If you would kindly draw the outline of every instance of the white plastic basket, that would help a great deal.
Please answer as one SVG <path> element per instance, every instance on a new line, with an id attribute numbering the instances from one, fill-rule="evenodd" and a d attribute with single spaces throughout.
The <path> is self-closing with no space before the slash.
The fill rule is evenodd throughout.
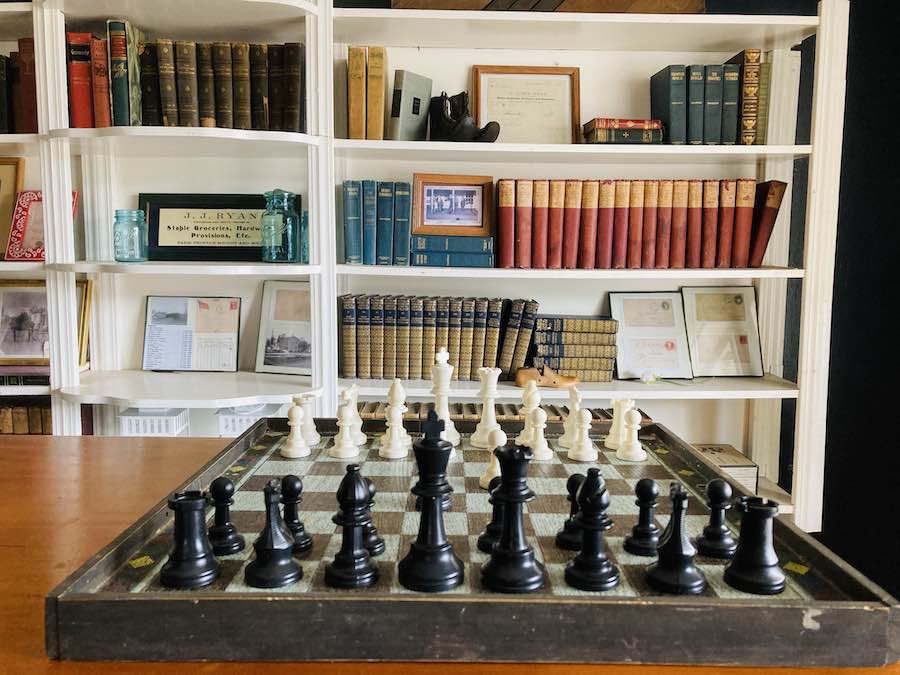
<path id="1" fill-rule="evenodd" d="M 143 409 L 135 408 L 129 408 L 118 414 L 119 436 L 147 436 L 168 437 L 185 436 L 189 435 L 189 411 L 185 409 L 170 408 L 166 409 L 147 408 Z"/>
<path id="2" fill-rule="evenodd" d="M 218 425 L 218 432 L 220 437 L 234 437 L 238 436 L 263 417 L 271 417 L 276 415 L 282 406 L 276 403 L 223 408 L 217 409 L 216 414 Z"/>

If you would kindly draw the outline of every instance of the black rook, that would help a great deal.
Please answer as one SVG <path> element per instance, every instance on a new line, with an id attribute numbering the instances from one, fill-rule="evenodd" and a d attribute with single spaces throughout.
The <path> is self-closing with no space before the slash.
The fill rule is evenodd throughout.
<path id="1" fill-rule="evenodd" d="M 199 491 L 187 491 L 173 494 L 168 501 L 168 506 L 174 513 L 174 548 L 162 570 L 160 581 L 165 587 L 181 589 L 195 589 L 210 585 L 220 574 L 220 566 L 213 553 L 205 525 L 205 510 L 208 503 L 207 495 Z"/>

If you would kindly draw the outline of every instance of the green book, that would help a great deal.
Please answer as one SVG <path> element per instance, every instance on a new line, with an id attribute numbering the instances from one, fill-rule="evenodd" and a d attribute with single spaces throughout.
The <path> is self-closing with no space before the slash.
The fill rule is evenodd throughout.
<path id="1" fill-rule="evenodd" d="M 651 117 L 662 121 L 665 133 L 664 138 L 665 142 L 672 144 L 685 144 L 687 139 L 687 121 L 686 110 L 687 90 L 685 77 L 686 69 L 684 65 L 671 65 L 664 68 L 651 77 Z"/>
<path id="2" fill-rule="evenodd" d="M 759 145 L 767 145 L 767 134 L 769 107 L 770 91 L 771 62 L 764 62 L 760 64 L 760 74 L 756 137 L 755 138 L 754 144 Z"/>
<path id="3" fill-rule="evenodd" d="M 740 82 L 740 66 L 736 64 L 724 64 L 723 71 L 722 110 L 721 141 L 722 145 L 733 145 L 737 144 L 739 112 Z"/>
<path id="4" fill-rule="evenodd" d="M 129 74 L 127 52 L 126 21 L 120 20 L 107 20 L 107 27 L 110 91 L 112 114 L 112 122 L 114 126 L 130 126 L 129 99 L 129 87 L 128 80 Z"/>
<path id="5" fill-rule="evenodd" d="M 701 65 L 688 65 L 687 70 L 687 95 L 688 99 L 687 122 L 687 143 L 693 145 L 701 145 L 704 141 L 704 133 L 703 129 L 704 119 L 705 66 Z"/>
<path id="6" fill-rule="evenodd" d="M 703 140 L 704 144 L 716 145 L 721 143 L 723 71 L 723 65 L 705 65 Z"/>

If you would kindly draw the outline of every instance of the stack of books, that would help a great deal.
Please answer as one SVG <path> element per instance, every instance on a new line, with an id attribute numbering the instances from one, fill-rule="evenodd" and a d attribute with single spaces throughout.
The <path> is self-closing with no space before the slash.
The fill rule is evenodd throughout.
<path id="1" fill-rule="evenodd" d="M 493 237 L 425 235 L 411 237 L 410 263 L 414 266 L 452 267 L 473 267 L 494 268 L 493 243 Z"/>
<path id="2" fill-rule="evenodd" d="M 13 133 L 38 133 L 34 41 L 31 37 L 17 39 L 18 51 L 13 51 L 7 56 L 0 55 L 0 134 Z"/>
<path id="3" fill-rule="evenodd" d="M 0 434 L 35 435 L 46 435 L 52 433 L 52 417 L 49 397 L 37 397 L 17 398 L 9 397 L 0 399 Z"/>
<path id="4" fill-rule="evenodd" d="M 663 139 L 662 122 L 658 119 L 595 118 L 583 126 L 583 135 L 585 143 L 590 144 L 661 144 Z"/>
<path id="5" fill-rule="evenodd" d="M 574 376 L 585 382 L 610 382 L 617 354 L 616 340 L 618 323 L 613 318 L 551 315 L 541 315 L 536 318 L 534 337 L 534 352 L 533 363 L 535 367 L 548 366 L 563 375 Z"/>
<path id="6" fill-rule="evenodd" d="M 349 180 L 344 182 L 342 193 L 344 243 L 344 263 L 349 264 L 380 265 L 396 265 L 407 266 L 410 262 L 410 183 L 368 180 Z"/>

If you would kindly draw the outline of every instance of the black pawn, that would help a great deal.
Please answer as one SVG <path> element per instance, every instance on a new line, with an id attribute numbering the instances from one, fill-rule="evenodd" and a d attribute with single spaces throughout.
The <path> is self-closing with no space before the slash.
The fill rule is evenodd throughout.
<path id="1" fill-rule="evenodd" d="M 724 572 L 724 580 L 735 589 L 752 594 L 771 595 L 781 593 L 785 587 L 785 575 L 780 567 L 773 540 L 773 520 L 778 512 L 778 503 L 757 497 L 741 499 L 739 507 L 742 512 L 741 526 L 739 540 L 733 559 Z"/>
<path id="2" fill-rule="evenodd" d="M 667 529 L 668 535 L 658 548 L 658 561 L 650 565 L 646 571 L 647 582 L 656 590 L 679 595 L 702 593 L 706 587 L 706 580 L 703 572 L 694 565 L 695 549 L 688 538 L 685 528 L 685 518 L 688 496 L 682 485 L 677 484 L 671 491 L 673 504 L 670 525 Z"/>
<path id="3" fill-rule="evenodd" d="M 332 519 L 334 523 L 342 527 L 342 545 L 334 560 L 325 567 L 325 581 L 327 585 L 339 588 L 358 588 L 370 586 L 378 580 L 378 570 L 364 544 L 365 526 L 369 520 L 368 504 L 371 498 L 370 489 L 367 481 L 360 473 L 360 465 L 350 464 L 336 494 L 340 509 Z"/>
<path id="4" fill-rule="evenodd" d="M 266 510 L 266 522 L 253 546 L 256 556 L 245 569 L 244 580 L 247 585 L 257 588 L 277 588 L 293 583 L 302 578 L 302 569 L 292 556 L 292 550 L 294 543 L 294 536 L 283 520 L 279 508 L 281 493 L 278 479 L 271 479 L 263 490 Z"/>
<path id="5" fill-rule="evenodd" d="M 208 504 L 207 494 L 196 490 L 173 494 L 168 501 L 168 508 L 174 512 L 174 547 L 161 571 L 161 583 L 168 588 L 185 589 L 195 589 L 209 585 L 219 576 L 220 566 L 214 555 L 206 530 L 205 510 Z"/>
<path id="6" fill-rule="evenodd" d="M 511 593 L 523 593 L 536 591 L 544 585 L 544 568 L 535 558 L 534 551 L 525 539 L 523 505 L 535 498 L 535 493 L 529 489 L 526 483 L 528 464 L 533 455 L 529 447 L 513 446 L 494 449 L 494 454 L 498 457 L 501 467 L 501 483 L 491 497 L 505 504 L 500 538 L 492 548 L 490 560 L 481 568 L 481 580 L 483 587 L 493 591 Z"/>
<path id="7" fill-rule="evenodd" d="M 568 493 L 567 498 L 570 504 L 570 513 L 568 518 L 564 521 L 563 528 L 556 534 L 555 543 L 558 548 L 569 550 L 580 550 L 582 541 L 582 537 L 580 528 L 576 522 L 575 517 L 579 510 L 577 495 L 578 491 L 585 479 L 585 474 L 576 473 L 568 477 L 566 488 Z"/>
<path id="8" fill-rule="evenodd" d="M 651 479 L 645 478 L 638 481 L 635 488 L 636 499 L 635 503 L 639 508 L 638 522 L 632 529 L 632 533 L 624 539 L 624 549 L 631 554 L 639 556 L 653 557 L 657 556 L 657 549 L 659 544 L 660 532 L 653 519 L 659 491 L 656 483 Z"/>
<path id="9" fill-rule="evenodd" d="M 245 548 L 245 538 L 239 534 L 230 517 L 230 507 L 233 503 L 235 488 L 233 481 L 223 476 L 214 480 L 210 485 L 209 491 L 215 511 L 213 525 L 209 528 L 208 533 L 213 552 L 217 556 L 231 555 L 241 551 Z"/>
<path id="10" fill-rule="evenodd" d="M 376 489 L 374 483 L 370 478 L 365 478 L 370 492 L 370 498 L 367 507 L 369 516 L 369 520 L 365 527 L 364 538 L 364 546 L 372 557 L 377 556 L 383 553 L 386 547 L 384 540 L 380 537 L 372 519 L 372 512 L 374 508 L 374 498 L 376 493 Z"/>
<path id="11" fill-rule="evenodd" d="M 420 592 L 438 592 L 452 590 L 464 581 L 464 565 L 455 554 L 445 532 L 441 499 L 452 491 L 447 478 L 447 464 L 453 448 L 451 443 L 439 438 L 445 424 L 430 410 L 424 429 L 424 437 L 416 441 L 413 446 L 419 475 L 419 479 L 411 491 L 422 499 L 422 507 L 417 538 L 410 546 L 409 553 L 398 563 L 398 580 L 404 587 Z"/>
<path id="12" fill-rule="evenodd" d="M 575 516 L 575 521 L 582 535 L 582 543 L 578 555 L 565 568 L 565 578 L 567 583 L 576 588 L 587 591 L 605 591 L 617 586 L 620 576 L 619 571 L 609 560 L 605 550 L 603 534 L 606 520 L 606 511 L 611 501 L 600 468 L 591 467 L 577 494 L 579 511 Z"/>
<path id="13" fill-rule="evenodd" d="M 703 534 L 698 538 L 696 543 L 700 554 L 713 558 L 728 559 L 734 555 L 737 545 L 725 521 L 725 512 L 731 506 L 732 489 L 726 481 L 717 478 L 710 481 L 707 486 L 708 507 L 710 508 L 710 519 L 708 525 L 704 527 Z"/>
<path id="14" fill-rule="evenodd" d="M 491 479 L 488 490 L 490 495 L 489 501 L 492 505 L 492 512 L 491 519 L 486 526 L 485 530 L 477 539 L 477 549 L 485 553 L 490 553 L 494 544 L 499 540 L 502 529 L 504 506 L 503 502 L 494 498 L 493 494 L 500 484 L 500 476 Z"/>
<path id="15" fill-rule="evenodd" d="M 283 515 L 285 523 L 293 536 L 292 553 L 301 554 L 311 550 L 313 543 L 311 536 L 306 532 L 304 524 L 299 517 L 299 505 L 302 500 L 301 496 L 303 488 L 301 479 L 294 475 L 287 475 L 282 478 L 281 485 L 281 502 L 283 506 Z"/>

